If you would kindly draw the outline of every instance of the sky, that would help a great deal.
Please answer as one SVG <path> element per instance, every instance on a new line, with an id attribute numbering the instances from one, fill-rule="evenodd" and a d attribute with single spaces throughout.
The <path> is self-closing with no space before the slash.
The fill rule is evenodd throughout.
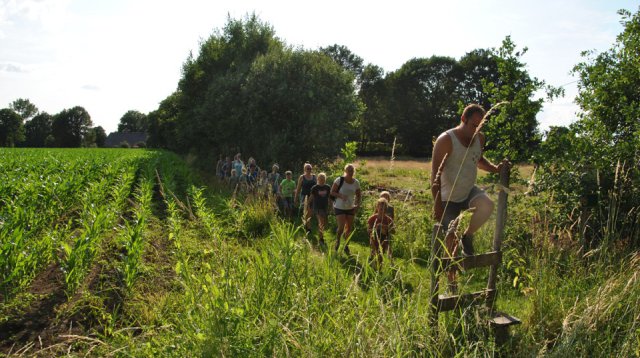
<path id="1" fill-rule="evenodd" d="M 617 10 L 639 11 L 637 2 L 613 0 L 565 0 L 515 1 L 511 0 L 371 1 L 326 0 L 321 2 L 245 0 L 127 0 L 0 0 L 0 108 L 6 108 L 14 99 L 27 98 L 41 110 L 51 114 L 76 106 L 83 106 L 89 113 L 95 126 L 102 126 L 108 133 L 115 130 L 122 115 L 131 109 L 146 113 L 157 109 L 161 101 L 176 90 L 181 74 L 181 67 L 191 51 L 196 56 L 200 42 L 225 25 L 229 16 L 237 19 L 253 12 L 273 27 L 277 36 L 289 45 L 311 49 L 337 44 L 346 46 L 366 62 L 380 66 L 387 72 L 395 71 L 410 59 L 435 55 L 459 58 L 469 51 L 480 48 L 497 48 L 508 34 L 519 48 L 527 47 L 528 51 L 522 59 L 530 74 L 554 86 L 564 86 L 566 96 L 546 104 L 538 117 L 541 131 L 553 125 L 567 125 L 575 120 L 578 108 L 573 101 L 577 93 L 576 78 L 569 73 L 575 64 L 585 60 L 580 54 L 586 50 L 605 51 L 611 47 L 622 28 Z"/>

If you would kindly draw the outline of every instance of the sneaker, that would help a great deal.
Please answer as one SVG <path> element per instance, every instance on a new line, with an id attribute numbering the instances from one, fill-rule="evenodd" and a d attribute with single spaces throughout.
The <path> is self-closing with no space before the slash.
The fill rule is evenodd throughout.
<path id="1" fill-rule="evenodd" d="M 473 238 L 473 236 L 464 235 L 460 240 L 462 247 L 462 255 L 465 256 L 473 256 L 474 254 L 474 250 L 472 242 Z"/>
<path id="2" fill-rule="evenodd" d="M 346 255 L 350 255 L 350 251 L 348 246 L 345 246 L 344 248 L 344 252 Z"/>

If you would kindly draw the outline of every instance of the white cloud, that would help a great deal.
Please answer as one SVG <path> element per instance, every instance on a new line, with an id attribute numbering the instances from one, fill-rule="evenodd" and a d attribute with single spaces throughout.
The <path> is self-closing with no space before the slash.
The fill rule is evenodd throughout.
<path id="1" fill-rule="evenodd" d="M 81 87 L 81 89 L 91 91 L 96 91 L 100 90 L 100 87 L 95 85 L 90 84 L 86 84 Z"/>
<path id="2" fill-rule="evenodd" d="M 20 64 L 8 63 L 0 63 L 0 72 L 15 73 L 26 73 L 30 72 L 26 67 Z"/>
<path id="3" fill-rule="evenodd" d="M 0 26 L 12 25 L 18 22 L 25 21 L 36 22 L 46 28 L 57 27 L 61 25 L 64 21 L 66 10 L 71 0 L 0 0 Z"/>

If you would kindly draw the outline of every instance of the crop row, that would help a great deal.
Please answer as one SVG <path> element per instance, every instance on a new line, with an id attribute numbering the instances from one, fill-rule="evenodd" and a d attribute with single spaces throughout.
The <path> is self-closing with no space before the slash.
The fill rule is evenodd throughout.
<path id="1" fill-rule="evenodd" d="M 132 192 L 133 184 L 151 158 L 162 152 L 110 150 L 67 150 L 1 149 L 0 154 L 0 263 L 0 287 L 5 298 L 24 288 L 45 266 L 59 259 L 60 268 L 64 271 L 68 292 L 73 292 L 84 276 L 100 244 L 100 240 L 118 221 Z"/>

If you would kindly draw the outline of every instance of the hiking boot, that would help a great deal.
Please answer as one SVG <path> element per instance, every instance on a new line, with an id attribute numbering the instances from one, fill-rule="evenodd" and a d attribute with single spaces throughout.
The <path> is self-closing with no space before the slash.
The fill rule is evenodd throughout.
<path id="1" fill-rule="evenodd" d="M 446 293 L 452 296 L 458 295 L 458 286 L 456 282 L 449 282 L 447 286 Z"/>
<path id="2" fill-rule="evenodd" d="M 465 256 L 473 256 L 474 254 L 474 250 L 472 240 L 473 242 L 473 236 L 468 235 L 464 235 L 460 240 L 460 241 L 462 248 L 462 255 Z"/>

